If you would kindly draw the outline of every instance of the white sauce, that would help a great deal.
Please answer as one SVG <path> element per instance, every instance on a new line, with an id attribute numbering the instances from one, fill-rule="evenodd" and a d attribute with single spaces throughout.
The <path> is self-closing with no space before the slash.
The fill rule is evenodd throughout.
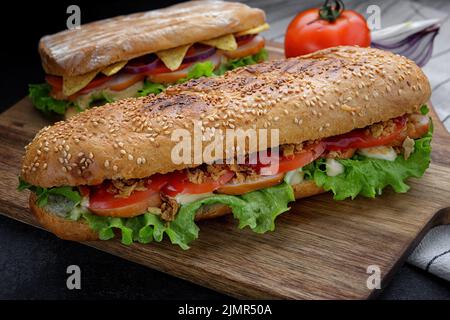
<path id="1" fill-rule="evenodd" d="M 302 172 L 302 168 L 298 168 L 300 169 L 297 169 L 289 171 L 285 174 L 284 181 L 289 184 L 292 185 L 300 184 L 304 179 L 304 173 Z"/>
<path id="2" fill-rule="evenodd" d="M 358 149 L 358 153 L 369 158 L 378 159 L 382 160 L 393 161 L 396 159 L 397 155 L 395 151 L 392 147 L 382 146 L 379 146 L 375 147 Z"/>
<path id="3" fill-rule="evenodd" d="M 179 194 L 175 196 L 175 200 L 180 204 L 185 204 L 210 197 L 214 195 L 214 193 L 210 192 L 206 193 L 196 194 Z"/>
<path id="4" fill-rule="evenodd" d="M 336 160 L 331 158 L 328 158 L 326 161 L 326 171 L 327 175 L 333 177 L 342 174 L 345 170 L 343 165 Z"/>

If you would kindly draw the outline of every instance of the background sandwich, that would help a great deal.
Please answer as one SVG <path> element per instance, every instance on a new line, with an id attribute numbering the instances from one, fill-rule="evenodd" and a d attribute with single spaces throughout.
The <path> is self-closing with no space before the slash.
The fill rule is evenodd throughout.
<path id="1" fill-rule="evenodd" d="M 232 212 L 241 228 L 248 227 L 258 233 L 274 230 L 276 217 L 289 209 L 289 201 L 331 190 L 337 200 L 361 196 L 374 197 L 389 185 L 397 192 L 407 192 L 406 178 L 422 176 L 430 161 L 432 127 L 428 117 L 426 103 L 430 96 L 430 87 L 427 79 L 419 67 L 406 58 L 375 49 L 351 47 L 340 47 L 323 50 L 306 56 L 240 68 L 220 77 L 194 80 L 168 89 L 158 96 L 126 100 L 90 110 L 71 119 L 43 129 L 27 147 L 22 169 L 20 189 L 31 189 L 30 208 L 40 223 L 60 237 L 73 240 L 111 239 L 119 232 L 123 243 L 161 241 L 165 233 L 172 242 L 186 249 L 191 241 L 199 236 L 195 220 L 214 217 Z M 193 120 L 202 119 L 204 126 L 222 130 L 237 128 L 274 129 L 279 130 L 279 142 L 271 151 L 278 150 L 278 168 L 273 173 L 263 161 L 251 165 L 203 164 L 190 165 L 173 163 L 171 155 L 176 142 L 171 140 L 171 133 L 178 129 L 194 132 Z M 264 149 L 258 148 L 241 151 L 248 156 Z M 227 159 L 227 154 L 215 154 L 217 160 Z M 261 175 L 262 169 L 266 169 L 266 175 Z"/>
<path id="2" fill-rule="evenodd" d="M 129 97 L 143 96 L 163 91 L 168 85 L 186 81 L 193 78 L 223 73 L 234 68 L 263 61 L 267 58 L 264 38 L 257 34 L 269 28 L 263 11 L 240 3 L 216 1 L 192 1 L 157 10 L 112 18 L 82 25 L 80 29 L 66 30 L 53 35 L 45 36 L 40 40 L 39 49 L 43 67 L 46 73 L 46 84 L 29 86 L 29 96 L 36 107 L 43 112 L 53 112 L 69 116 L 94 106 Z"/>

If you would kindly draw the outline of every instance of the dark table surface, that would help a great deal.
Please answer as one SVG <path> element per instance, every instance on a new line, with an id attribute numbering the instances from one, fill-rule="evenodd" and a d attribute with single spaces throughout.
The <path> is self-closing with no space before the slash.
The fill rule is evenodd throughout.
<path id="1" fill-rule="evenodd" d="M 96 250 L 77 243 L 60 240 L 51 234 L 0 215 L 0 299 L 109 299 L 113 298 L 136 299 L 223 299 L 228 297 L 216 292 Z M 3 30 L 7 30 L 18 19 L 27 23 L 7 34 L 3 41 L 8 44 L 7 49 L 0 52 L 3 69 L 0 81 L 0 112 L 5 110 L 26 95 L 27 84 L 42 82 L 43 76 L 36 48 L 40 36 L 58 31 L 65 27 L 66 11 L 68 3 L 60 2 L 46 5 L 42 2 L 32 2 L 24 12 L 18 3 L 7 12 L 21 12 L 9 15 L 10 21 L 3 19 L 1 23 L 6 23 Z M 450 283 L 408 265 L 404 265 L 394 277 L 389 285 L 380 295 L 380 299 L 450 299 Z M 83 22 L 130 12 L 145 10 L 162 6 L 162 1 L 136 1 L 131 4 L 117 1 L 80 3 Z M 66 270 L 69 265 L 78 265 L 81 270 L 81 290 L 68 290 L 66 286 L 67 275 Z"/>

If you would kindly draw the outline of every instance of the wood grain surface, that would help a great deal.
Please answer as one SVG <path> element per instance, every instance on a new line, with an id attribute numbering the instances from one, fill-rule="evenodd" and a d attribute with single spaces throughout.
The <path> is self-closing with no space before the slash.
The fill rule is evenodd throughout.
<path id="1" fill-rule="evenodd" d="M 124 258 L 239 298 L 338 299 L 364 299 L 373 297 L 381 290 L 371 290 L 366 286 L 368 266 L 375 265 L 380 267 L 383 287 L 429 228 L 437 223 L 450 223 L 450 136 L 433 113 L 435 128 L 431 166 L 423 178 L 410 180 L 411 190 L 405 194 L 396 194 L 389 190 L 376 199 L 359 198 L 355 200 L 333 201 L 330 194 L 324 194 L 292 203 L 292 209 L 278 218 L 275 232 L 260 235 L 248 230 L 239 230 L 231 216 L 211 221 L 199 222 L 200 234 L 199 239 L 193 242 L 190 250 L 184 251 L 166 241 L 145 245 L 137 244 L 127 247 L 116 241 L 85 242 L 85 244 Z M 27 207 L 28 192 L 16 192 L 18 174 L 24 147 L 41 127 L 49 123 L 32 106 L 29 99 L 25 98 L 0 115 L 0 212 L 7 216 L 38 227 Z M 278 45 L 268 45 L 273 59 L 281 56 L 282 50 Z"/>

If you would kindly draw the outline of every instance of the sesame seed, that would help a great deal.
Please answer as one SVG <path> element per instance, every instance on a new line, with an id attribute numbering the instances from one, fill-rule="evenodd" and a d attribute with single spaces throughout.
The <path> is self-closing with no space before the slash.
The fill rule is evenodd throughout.
<path id="1" fill-rule="evenodd" d="M 104 165 L 105 168 L 108 168 L 109 166 L 109 161 L 107 160 L 105 160 Z"/>

